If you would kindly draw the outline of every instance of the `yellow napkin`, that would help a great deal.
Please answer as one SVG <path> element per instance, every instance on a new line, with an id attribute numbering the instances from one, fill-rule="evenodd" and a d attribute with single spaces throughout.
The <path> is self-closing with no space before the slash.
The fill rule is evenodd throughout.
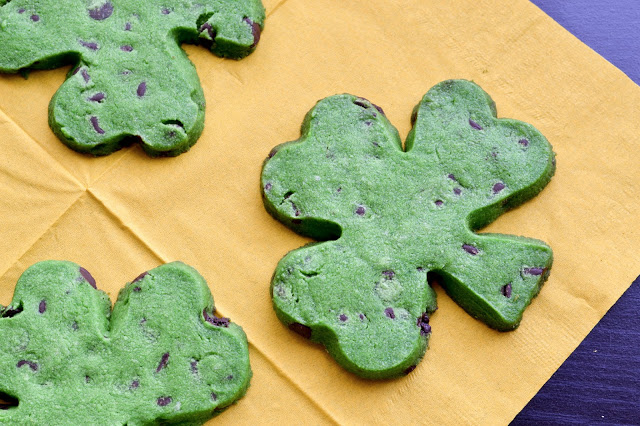
<path id="1" fill-rule="evenodd" d="M 219 311 L 244 327 L 250 341 L 254 378 L 245 398 L 211 422 L 226 424 L 395 424 L 505 424 L 515 416 L 640 273 L 640 228 L 636 214 L 640 207 L 640 147 L 640 88 L 526 0 L 313 0 L 265 0 L 268 16 L 264 35 L 256 52 L 242 61 L 221 60 L 199 47 L 185 47 L 199 72 L 208 104 L 204 135 L 191 151 L 173 159 L 150 159 L 136 146 L 98 160 L 77 154 L 60 143 L 47 127 L 47 104 L 68 70 L 33 72 L 26 81 L 20 76 L 0 76 L 0 303 L 9 304 L 17 278 L 29 265 L 44 259 L 68 259 L 84 265 L 114 300 L 119 289 L 142 271 L 172 260 L 182 260 L 198 269 L 209 282 Z M 555 261 L 549 281 L 529 308 L 519 329 L 506 333 L 495 332 L 468 316 L 437 287 L 440 309 L 432 316 L 433 336 L 424 361 L 406 378 L 381 382 L 363 381 L 345 372 L 319 347 L 286 330 L 273 315 L 269 294 L 270 278 L 277 262 L 286 252 L 307 242 L 271 218 L 262 206 L 259 190 L 260 164 L 274 145 L 297 138 L 303 117 L 319 98 L 345 92 L 362 96 L 381 106 L 404 137 L 409 130 L 411 109 L 431 86 L 447 78 L 474 79 L 495 99 L 500 115 L 530 122 L 549 138 L 557 154 L 557 175 L 538 197 L 500 218 L 485 231 L 523 235 L 544 240 L 554 249 Z"/>

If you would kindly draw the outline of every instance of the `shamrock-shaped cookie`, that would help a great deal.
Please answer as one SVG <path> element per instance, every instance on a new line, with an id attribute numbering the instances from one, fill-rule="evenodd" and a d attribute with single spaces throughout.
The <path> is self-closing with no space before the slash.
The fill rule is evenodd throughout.
<path id="1" fill-rule="evenodd" d="M 251 375 L 246 336 L 240 327 L 213 314 L 214 304 L 207 283 L 193 268 L 178 262 L 167 264 L 144 273 L 122 289 L 112 310 L 108 296 L 95 288 L 95 281 L 86 270 L 71 262 L 45 261 L 28 268 L 18 281 L 11 304 L 0 311 L 0 398 L 8 402 L 0 413 L 0 424 L 82 425 L 87 424 L 140 425 L 204 421 L 242 396 L 247 389 Z"/>
<path id="2" fill-rule="evenodd" d="M 321 241 L 290 252 L 277 265 L 271 288 L 274 307 L 279 318 L 290 328 L 326 346 L 331 355 L 345 368 L 366 378 L 392 377 L 412 370 L 424 354 L 431 331 L 429 317 L 436 308 L 435 294 L 427 281 L 428 274 L 436 274 L 449 295 L 470 314 L 498 330 L 513 330 L 520 322 L 522 314 L 549 274 L 553 251 L 541 241 L 508 235 L 474 233 L 504 212 L 535 196 L 549 181 L 555 169 L 554 153 L 546 139 L 530 125 L 516 120 L 496 118 L 495 104 L 481 88 L 469 81 L 453 80 L 438 84 L 428 92 L 414 110 L 412 120 L 414 124 L 403 149 L 397 130 L 389 123 L 382 110 L 365 99 L 345 94 L 322 99 L 305 117 L 300 139 L 275 148 L 264 164 L 261 183 L 266 210 L 294 231 Z"/>
<path id="3" fill-rule="evenodd" d="M 198 43 L 207 46 L 219 57 L 241 58 L 252 52 L 258 42 L 266 14 L 260 0 L 89 0 L 0 0 L 0 72 L 16 72 L 26 69 L 47 69 L 73 64 L 67 79 L 52 99 L 49 109 L 49 124 L 56 135 L 73 150 L 94 155 L 106 155 L 138 140 L 147 154 L 174 156 L 186 151 L 197 141 L 203 129 L 205 100 L 195 68 L 181 48 L 180 43 Z"/>

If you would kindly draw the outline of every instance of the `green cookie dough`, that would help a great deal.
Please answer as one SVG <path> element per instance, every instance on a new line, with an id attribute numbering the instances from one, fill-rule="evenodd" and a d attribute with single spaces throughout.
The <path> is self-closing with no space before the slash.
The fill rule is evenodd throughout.
<path id="1" fill-rule="evenodd" d="M 205 100 L 195 68 L 181 48 L 180 43 L 202 44 L 219 56 L 239 59 L 252 52 L 259 40 L 266 13 L 260 0 L 10 0 L 0 0 L 0 72 L 14 73 L 27 69 L 50 69 L 70 64 L 74 65 L 64 83 L 54 96 L 49 107 L 49 124 L 53 131 L 66 145 L 77 151 L 94 155 L 106 155 L 137 141 L 150 156 L 175 156 L 189 150 L 203 132 Z"/>
<path id="2" fill-rule="evenodd" d="M 471 315 L 499 331 L 517 328 L 524 310 L 548 277 L 553 251 L 541 241 L 508 235 L 475 233 L 508 209 L 516 207 L 540 192 L 555 172 L 554 154 L 548 141 L 531 125 L 511 119 L 496 119 L 495 103 L 477 84 L 462 80 L 447 80 L 431 88 L 414 110 L 412 118 L 413 126 L 403 149 L 397 130 L 389 123 L 382 110 L 365 99 L 346 94 L 323 99 L 306 115 L 299 140 L 276 146 L 263 166 L 261 181 L 265 207 L 275 218 L 297 232 L 323 242 L 310 244 L 287 254 L 278 264 L 271 283 L 272 302 L 279 319 L 293 330 L 323 345 L 344 368 L 366 378 L 389 378 L 411 372 L 424 355 L 431 332 L 429 317 L 436 309 L 436 296 L 427 279 L 436 276 L 448 294 Z"/>
<path id="3" fill-rule="evenodd" d="M 214 303 L 207 284 L 196 270 L 180 262 L 166 264 L 142 274 L 122 289 L 112 310 L 107 294 L 95 288 L 95 281 L 86 270 L 71 262 L 45 261 L 32 266 L 19 278 L 11 304 L 0 311 L 0 398 L 6 402 L 0 411 L 0 424 L 80 425 L 84 424 L 141 425 L 176 423 L 200 424 L 244 395 L 251 376 L 246 336 L 239 326 L 213 315 Z"/>

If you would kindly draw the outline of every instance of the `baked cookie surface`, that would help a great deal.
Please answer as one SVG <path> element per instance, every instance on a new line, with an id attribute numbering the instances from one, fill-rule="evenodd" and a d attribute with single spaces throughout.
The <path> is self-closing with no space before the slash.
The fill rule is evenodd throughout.
<path id="1" fill-rule="evenodd" d="M 548 276 L 552 261 L 552 250 L 541 241 L 508 235 L 474 233 L 508 210 L 535 196 L 549 181 L 555 170 L 554 154 L 548 141 L 533 126 L 516 120 L 496 118 L 495 104 L 478 85 L 465 80 L 449 80 L 432 87 L 413 111 L 411 131 L 403 148 L 397 131 L 389 122 L 381 109 L 362 98 L 345 94 L 323 99 L 306 115 L 299 140 L 277 146 L 263 165 L 261 183 L 265 207 L 278 220 L 299 233 L 321 241 L 290 252 L 278 264 L 270 287 L 274 308 L 281 321 L 295 331 L 325 345 L 331 355 L 346 369 L 366 378 L 389 378 L 411 371 L 423 357 L 431 333 L 430 316 L 436 308 L 435 293 L 427 281 L 427 274 L 435 274 L 449 295 L 472 316 L 501 331 L 517 328 L 523 313 Z"/>
<path id="2" fill-rule="evenodd" d="M 266 13 L 260 0 L 39 0 L 0 0 L 0 72 L 14 73 L 26 69 L 49 69 L 71 64 L 72 68 L 66 80 L 51 101 L 49 108 L 49 124 L 53 131 L 66 145 L 77 151 L 94 155 L 105 155 L 132 143 L 139 142 L 150 156 L 174 156 L 186 151 L 196 142 L 202 132 L 204 124 L 205 99 L 195 68 L 181 48 L 180 43 L 202 44 L 219 56 L 239 59 L 252 52 L 259 40 Z"/>
<path id="3" fill-rule="evenodd" d="M 192 268 L 179 262 L 163 265 L 142 274 L 122 289 L 112 310 L 108 295 L 96 288 L 95 281 L 86 270 L 71 262 L 43 261 L 28 268 L 18 281 L 11 305 L 0 310 L 0 399 L 11 401 L 0 409 L 0 424 L 78 424 L 143 425 L 165 423 L 200 424 L 245 394 L 251 376 L 246 336 L 239 326 L 213 314 L 214 304 L 206 281 Z"/>

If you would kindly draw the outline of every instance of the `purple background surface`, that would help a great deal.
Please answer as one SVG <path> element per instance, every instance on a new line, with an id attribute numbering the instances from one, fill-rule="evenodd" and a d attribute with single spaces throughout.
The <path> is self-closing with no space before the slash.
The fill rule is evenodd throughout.
<path id="1" fill-rule="evenodd" d="M 512 425 L 621 424 L 640 425 L 640 276 L 531 401 L 513 421 Z M 610 62 L 627 74 L 636 84 L 640 84 L 640 0 L 530 0 L 551 17 Z"/>
<path id="2" fill-rule="evenodd" d="M 640 0 L 530 0 L 536 5 L 574 35 L 630 77 L 636 84 L 640 84 Z"/>

